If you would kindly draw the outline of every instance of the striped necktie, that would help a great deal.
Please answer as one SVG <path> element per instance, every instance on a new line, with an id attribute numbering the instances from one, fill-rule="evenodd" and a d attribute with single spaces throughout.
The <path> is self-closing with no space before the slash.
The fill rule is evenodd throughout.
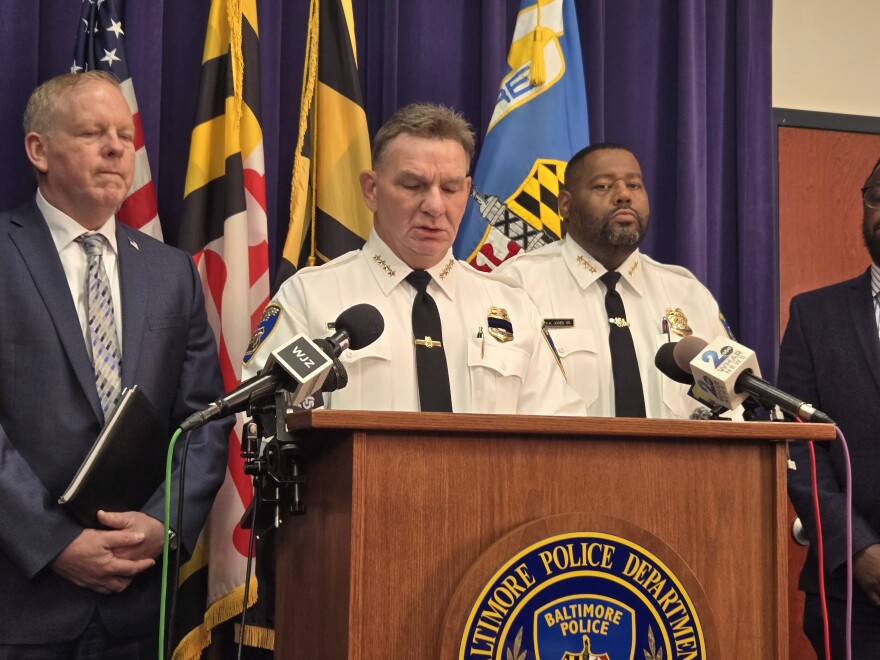
<path id="1" fill-rule="evenodd" d="M 873 300 L 874 311 L 875 317 L 875 322 L 877 326 L 878 330 L 878 336 L 880 336 L 880 290 L 878 293 L 874 295 Z"/>
<path id="2" fill-rule="evenodd" d="M 86 279 L 88 335 L 96 384 L 105 420 L 115 405 L 121 392 L 121 359 L 109 279 L 105 270 L 102 257 L 106 238 L 100 234 L 89 231 L 75 238 L 87 255 L 87 275 Z"/>

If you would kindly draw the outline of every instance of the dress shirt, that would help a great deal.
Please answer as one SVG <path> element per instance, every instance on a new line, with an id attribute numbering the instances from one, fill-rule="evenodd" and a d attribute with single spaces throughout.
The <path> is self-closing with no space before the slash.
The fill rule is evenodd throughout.
<path id="1" fill-rule="evenodd" d="M 501 280 L 525 288 L 537 305 L 558 353 L 568 381 L 585 400 L 587 414 L 593 416 L 615 416 L 608 320 L 604 302 L 605 290 L 598 279 L 607 271 L 600 263 L 570 238 L 566 237 L 532 252 L 521 254 L 502 264 L 493 274 Z M 647 416 L 657 418 L 687 418 L 700 404 L 686 394 L 689 388 L 666 377 L 653 365 L 657 350 L 665 342 L 682 338 L 670 328 L 668 335 L 663 326 L 668 308 L 680 308 L 693 334 L 708 341 L 727 332 L 719 316 L 719 307 L 711 294 L 686 268 L 658 263 L 636 249 L 617 270 L 622 274 L 617 289 L 622 298 L 636 351 L 645 398 Z"/>
<path id="2" fill-rule="evenodd" d="M 36 196 L 37 206 L 45 218 L 60 258 L 76 309 L 86 343 L 91 352 L 88 324 L 88 296 L 85 285 L 88 259 L 84 250 L 74 239 L 88 231 L 73 219 L 49 203 L 38 190 Z M 112 216 L 96 231 L 108 239 L 102 257 L 103 265 L 110 284 L 120 355 L 122 350 L 122 328 L 121 297 L 118 273 L 116 229 L 114 216 Z"/>
<path id="3" fill-rule="evenodd" d="M 340 356 L 349 376 L 348 387 L 324 396 L 326 408 L 398 411 L 419 411 L 411 313 L 415 289 L 403 280 L 413 270 L 394 254 L 374 231 L 362 250 L 350 252 L 322 266 L 301 269 L 281 287 L 261 320 L 260 341 L 253 340 L 246 360 L 243 379 L 258 372 L 271 351 L 298 332 L 317 338 L 331 333 L 329 326 L 342 311 L 357 303 L 367 302 L 375 306 L 384 317 L 385 331 L 374 343 L 358 351 L 347 350 Z M 584 414 L 583 405 L 576 393 L 568 387 L 540 333 L 540 316 L 524 291 L 501 283 L 453 258 L 451 249 L 442 261 L 428 270 L 433 278 L 427 290 L 437 303 L 443 326 L 443 342 L 448 364 L 453 411 L 472 413 Z M 512 341 L 501 341 L 489 333 L 489 310 L 493 305 L 506 311 L 513 326 Z M 266 322 L 271 315 L 275 323 Z"/>
<path id="4" fill-rule="evenodd" d="M 878 328 L 878 333 L 880 333 L 880 267 L 876 263 L 872 263 L 870 268 L 871 286 L 871 292 L 874 308 L 875 321 Z"/>

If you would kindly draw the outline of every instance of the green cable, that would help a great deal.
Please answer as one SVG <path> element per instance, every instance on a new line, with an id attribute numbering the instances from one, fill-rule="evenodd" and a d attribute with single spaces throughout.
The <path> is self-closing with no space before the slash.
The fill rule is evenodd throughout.
<path id="1" fill-rule="evenodd" d="M 168 575 L 169 543 L 170 517 L 171 489 L 171 477 L 173 461 L 173 449 L 182 429 L 178 428 L 171 438 L 166 460 L 166 471 L 164 487 L 164 529 L 162 559 L 162 567 L 160 601 L 159 630 L 159 640 L 158 659 L 163 660 L 165 649 L 165 618 Z"/>

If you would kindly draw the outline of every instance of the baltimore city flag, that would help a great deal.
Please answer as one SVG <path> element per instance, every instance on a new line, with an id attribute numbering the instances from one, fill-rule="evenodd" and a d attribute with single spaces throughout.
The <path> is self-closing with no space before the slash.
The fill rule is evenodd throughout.
<path id="1" fill-rule="evenodd" d="M 477 161 L 470 201 L 454 245 L 455 255 L 481 270 L 489 271 L 514 254 L 539 247 L 563 236 L 556 202 L 567 161 L 575 153 L 589 143 L 586 92 L 574 0 L 522 0 L 494 112 Z"/>

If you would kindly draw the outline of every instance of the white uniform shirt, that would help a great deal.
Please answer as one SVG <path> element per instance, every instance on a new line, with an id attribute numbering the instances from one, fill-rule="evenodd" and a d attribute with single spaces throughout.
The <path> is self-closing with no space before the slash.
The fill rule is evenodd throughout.
<path id="1" fill-rule="evenodd" d="M 325 408 L 396 411 L 419 411 L 419 402 L 411 314 L 416 289 L 403 280 L 412 270 L 373 232 L 362 250 L 350 252 L 322 266 L 302 269 L 281 286 L 261 322 L 259 343 L 253 340 L 246 359 L 243 379 L 257 373 L 273 349 L 301 331 L 313 338 L 332 334 L 329 326 L 345 308 L 364 302 L 374 305 L 384 318 L 385 332 L 372 344 L 358 351 L 346 350 L 340 358 L 350 376 L 346 388 L 324 395 Z M 525 292 L 495 280 L 454 259 L 450 250 L 446 258 L 428 271 L 433 275 L 427 291 L 435 300 L 440 313 L 444 349 L 448 365 L 453 412 L 584 415 L 584 406 L 575 392 L 567 386 L 540 332 L 541 318 Z M 506 309 L 513 327 L 513 341 L 501 342 L 488 333 L 488 316 L 491 305 Z"/>
<path id="2" fill-rule="evenodd" d="M 501 265 L 493 274 L 497 278 L 522 287 L 531 295 L 548 327 L 569 382 L 583 398 L 590 416 L 614 416 L 614 393 L 610 351 L 608 342 L 609 324 L 605 306 L 605 286 L 598 280 L 607 270 L 569 237 L 536 250 L 519 255 Z M 686 268 L 658 263 L 636 250 L 620 267 L 621 278 L 616 288 L 622 298 L 636 351 L 645 398 L 647 416 L 655 418 L 687 418 L 700 404 L 687 395 L 688 387 L 666 377 L 653 364 L 659 346 L 671 339 L 675 341 L 682 338 L 670 328 L 668 337 L 663 324 L 668 309 L 680 309 L 694 335 L 709 341 L 727 331 L 719 316 L 719 308 L 711 293 Z"/>

